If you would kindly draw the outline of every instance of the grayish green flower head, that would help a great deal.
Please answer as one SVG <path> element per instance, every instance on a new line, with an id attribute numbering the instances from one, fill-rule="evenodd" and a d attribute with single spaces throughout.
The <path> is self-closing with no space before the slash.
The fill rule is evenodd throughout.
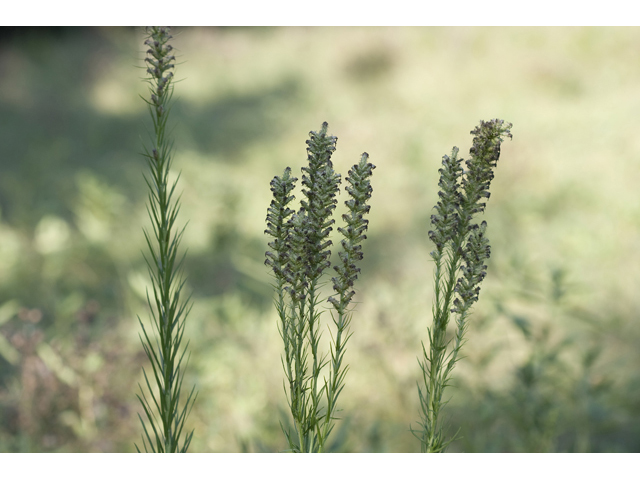
<path id="1" fill-rule="evenodd" d="M 283 366 L 286 378 L 284 388 L 294 424 L 290 429 L 282 425 L 291 452 L 322 452 L 326 450 L 327 440 L 334 426 L 337 400 L 343 388 L 347 367 L 343 362 L 351 316 L 348 307 L 355 292 L 353 286 L 360 270 L 355 263 L 363 258 L 361 244 L 369 222 L 362 217 L 371 209 L 367 203 L 371 196 L 370 177 L 374 166 L 367 162 L 368 154 L 364 153 L 359 163 L 349 171 L 347 191 L 351 199 L 345 202 L 350 212 L 342 216 L 346 225 L 337 229 L 345 238 L 341 241 L 340 264 L 334 267 L 338 275 L 331 280 L 338 298 L 329 297 L 328 301 L 335 311 L 332 315 L 335 331 L 332 335 L 329 360 L 318 351 L 321 308 L 319 294 L 323 273 L 330 264 L 332 242 L 329 238 L 335 222 L 331 217 L 337 203 L 336 197 L 341 181 L 340 175 L 334 172 L 331 157 L 336 148 L 337 137 L 327 135 L 328 125 L 326 121 L 319 132 L 311 131 L 307 146 L 308 165 L 302 168 L 303 199 L 297 212 L 288 207 L 294 199 L 292 192 L 298 179 L 291 176 L 291 170 L 288 166 L 281 177 L 276 177 L 271 181 L 272 201 L 267 213 L 267 233 L 273 238 L 266 253 L 266 264 L 272 269 L 275 280 L 276 297 L 274 301 L 280 320 L 279 329 L 284 345 Z M 321 372 L 326 365 L 329 369 L 328 378 L 320 379 Z"/>
<path id="2" fill-rule="evenodd" d="M 423 376 L 423 387 L 418 386 L 421 408 L 421 430 L 412 432 L 420 440 L 423 452 L 443 452 L 453 439 L 445 439 L 440 413 L 447 401 L 443 401 L 443 392 L 450 381 L 453 368 L 458 360 L 468 324 L 467 320 L 473 304 L 478 301 L 481 283 L 486 275 L 486 262 L 490 255 L 490 245 L 486 234 L 487 224 L 484 220 L 480 224 L 474 223 L 474 216 L 484 211 L 490 194 L 489 189 L 500 154 L 500 146 L 505 136 L 511 138 L 511 124 L 498 119 L 483 121 L 471 133 L 474 137 L 469 159 L 465 162 L 466 170 L 462 168 L 463 159 L 458 158 L 459 149 L 454 146 L 451 156 L 444 155 L 440 173 L 438 201 L 431 219 L 432 229 L 428 235 L 437 248 L 430 253 L 435 263 L 435 296 L 432 327 L 428 330 L 429 350 L 423 345 L 423 358 L 419 361 Z M 453 340 L 447 342 L 446 333 L 451 314 L 456 315 L 456 332 Z"/>

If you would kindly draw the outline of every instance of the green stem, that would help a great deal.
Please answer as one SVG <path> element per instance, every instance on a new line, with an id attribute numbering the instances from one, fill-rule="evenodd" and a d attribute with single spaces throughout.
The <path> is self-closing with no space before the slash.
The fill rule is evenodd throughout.
<path id="1" fill-rule="evenodd" d="M 345 339 L 344 344 L 342 339 L 343 333 L 348 325 L 348 315 L 341 309 L 337 311 L 338 318 L 334 322 L 337 328 L 335 343 L 332 347 L 332 361 L 330 375 L 330 381 L 326 388 L 327 402 L 327 410 L 322 427 L 322 432 L 319 436 L 320 445 L 319 452 L 323 452 L 331 427 L 337 401 L 346 372 L 342 368 L 342 361 L 344 356 L 344 352 L 348 337 Z M 344 294 L 340 294 L 340 303 L 344 305 Z"/>
<path id="2" fill-rule="evenodd" d="M 152 282 L 154 303 L 148 298 L 154 328 L 160 340 L 153 342 L 140 320 L 144 335 L 141 341 L 152 366 L 157 390 L 153 389 L 144 370 L 145 380 L 159 419 L 154 414 L 144 392 L 140 400 L 155 437 L 155 443 L 151 438 L 144 422 L 140 416 L 144 430 L 143 442 L 145 447 L 158 452 L 186 452 L 194 431 L 186 436 L 182 448 L 178 447 L 185 420 L 195 400 L 193 388 L 181 412 L 178 406 L 183 377 L 179 368 L 187 348 L 183 349 L 180 358 L 175 359 L 181 350 L 180 344 L 184 330 L 184 317 L 189 313 L 188 301 L 181 301 L 179 296 L 185 281 L 177 278 L 181 269 L 181 262 L 176 263 L 177 250 L 184 230 L 177 232 L 173 230 L 179 207 L 179 200 L 171 200 L 177 183 L 169 187 L 168 178 L 171 162 L 171 147 L 165 136 L 165 130 L 173 88 L 171 81 L 174 56 L 168 54 L 172 49 L 166 42 L 171 38 L 168 29 L 153 27 L 145 44 L 151 47 L 147 53 L 151 54 L 146 60 L 149 64 L 151 101 L 144 99 L 149 104 L 154 130 L 153 149 L 144 153 L 151 174 L 145 178 L 149 191 L 148 212 L 152 222 L 154 238 L 145 230 L 145 237 L 151 258 L 145 256 Z"/>

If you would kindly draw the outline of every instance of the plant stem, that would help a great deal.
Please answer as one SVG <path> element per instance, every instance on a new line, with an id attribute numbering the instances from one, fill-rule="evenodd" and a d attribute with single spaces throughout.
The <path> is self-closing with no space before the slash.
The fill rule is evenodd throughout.
<path id="1" fill-rule="evenodd" d="M 327 399 L 327 412 L 324 417 L 322 432 L 318 434 L 321 452 L 325 447 L 326 441 L 333 427 L 334 415 L 337 411 L 336 406 L 338 398 L 343 388 L 348 368 L 342 366 L 347 343 L 350 337 L 349 328 L 352 317 L 348 310 L 351 300 L 356 293 L 352 289 L 360 271 L 355 262 L 362 260 L 363 256 L 361 242 L 368 237 L 363 233 L 368 229 L 369 221 L 363 218 L 370 210 L 368 203 L 373 190 L 370 184 L 370 177 L 375 166 L 368 162 L 369 157 L 368 153 L 363 153 L 360 162 L 351 168 L 346 180 L 350 185 L 345 188 L 351 198 L 344 203 L 348 207 L 349 213 L 342 216 L 347 228 L 337 228 L 344 238 L 341 242 L 342 249 L 339 253 L 341 263 L 333 268 L 338 274 L 332 278 L 333 288 L 339 295 L 338 301 L 332 297 L 328 299 L 337 315 L 337 319 L 332 315 L 337 331 L 331 347 L 331 370 L 329 383 L 325 383 L 325 392 Z"/>
<path id="2" fill-rule="evenodd" d="M 351 169 L 347 180 L 352 186 L 346 188 L 352 198 L 346 202 L 352 216 L 342 215 L 348 227 L 338 229 L 346 238 L 341 242 L 344 251 L 339 253 L 343 264 L 335 268 L 339 276 L 332 279 L 340 300 L 328 299 L 338 312 L 336 341 L 331 346 L 330 379 L 319 389 L 319 379 L 322 370 L 328 363 L 318 350 L 320 335 L 319 291 L 323 272 L 330 265 L 329 234 L 335 221 L 330 218 L 335 207 L 340 176 L 334 172 L 330 158 L 335 149 L 336 137 L 327 135 L 328 126 L 326 121 L 319 132 L 311 132 L 307 150 L 309 166 L 302 168 L 302 179 L 304 199 L 297 213 L 287 207 L 294 197 L 290 194 L 297 180 L 290 175 L 291 169 L 287 167 L 282 177 L 275 177 L 271 183 L 273 199 L 268 209 L 266 233 L 275 238 L 268 245 L 266 264 L 272 268 L 276 279 L 276 309 L 280 318 L 279 328 L 285 347 L 282 361 L 289 388 L 285 388 L 296 435 L 282 427 L 292 452 L 322 452 L 333 426 L 336 401 L 343 386 L 346 369 L 341 366 L 347 338 L 342 338 L 351 318 L 346 315 L 348 305 L 355 292 L 350 290 L 359 271 L 353 263 L 362 258 L 360 242 L 368 222 L 361 217 L 370 210 L 366 203 L 371 194 L 369 177 L 374 166 L 366 162 L 368 155 L 364 153 L 360 163 Z M 306 369 L 309 351 L 311 355 L 311 373 Z M 326 413 L 322 413 L 321 400 L 327 400 Z M 285 305 L 285 290 L 290 301 Z"/>
<path id="3" fill-rule="evenodd" d="M 474 215 L 484 211 L 487 203 L 480 201 L 491 196 L 488 190 L 500 155 L 500 145 L 504 136 L 511 137 L 510 125 L 501 120 L 495 119 L 487 122 L 482 121 L 472 132 L 474 140 L 470 153 L 471 158 L 465 162 L 467 170 L 462 169 L 457 147 L 452 150 L 451 157 L 444 155 L 441 170 L 439 200 L 435 207 L 436 213 L 430 218 L 434 229 L 428 233 L 437 248 L 430 253 L 435 263 L 435 294 L 432 326 L 428 329 L 429 351 L 422 344 L 423 358 L 419 362 L 422 371 L 424 391 L 418 384 L 418 390 L 421 406 L 421 432 L 411 431 L 421 442 L 422 453 L 443 452 L 455 438 L 445 440 L 440 414 L 447 401 L 443 401 L 443 394 L 451 379 L 452 371 L 458 360 L 467 327 L 467 321 L 472 305 L 478 300 L 480 285 L 486 273 L 487 266 L 482 263 L 490 256 L 489 242 L 485 235 L 486 225 L 484 221 L 479 225 L 472 222 Z M 456 314 L 456 331 L 453 345 L 445 338 L 451 314 Z"/>
<path id="4" fill-rule="evenodd" d="M 149 256 L 145 255 L 153 291 L 153 302 L 147 294 L 152 320 L 152 326 L 157 337 L 152 340 L 140 318 L 138 317 L 143 333 L 140 337 L 145 351 L 151 363 L 156 389 L 152 387 L 146 372 L 143 368 L 146 385 L 153 404 L 149 402 L 144 390 L 140 387 L 142 396 L 138 396 L 154 434 L 153 441 L 142 416 L 139 416 L 144 432 L 142 439 L 145 451 L 169 453 L 186 452 L 193 436 L 193 431 L 186 435 L 180 445 L 185 420 L 195 401 L 194 386 L 181 410 L 179 404 L 183 379 L 182 364 L 189 344 L 181 349 L 186 317 L 191 309 L 188 297 L 185 301 L 180 298 L 185 281 L 181 276 L 182 259 L 177 262 L 177 251 L 185 228 L 176 231 L 175 224 L 180 207 L 178 199 L 173 199 L 177 180 L 170 186 L 168 179 L 171 163 L 172 144 L 166 137 L 165 132 L 173 89 L 171 71 L 175 57 L 168 54 L 173 49 L 167 42 L 172 38 L 167 27 L 152 27 L 147 30 L 148 56 L 146 60 L 149 65 L 150 100 L 142 98 L 149 106 L 154 128 L 153 147 L 150 152 L 145 146 L 145 156 L 150 173 L 144 176 L 149 189 L 147 209 L 153 226 L 153 235 L 144 230 Z"/>

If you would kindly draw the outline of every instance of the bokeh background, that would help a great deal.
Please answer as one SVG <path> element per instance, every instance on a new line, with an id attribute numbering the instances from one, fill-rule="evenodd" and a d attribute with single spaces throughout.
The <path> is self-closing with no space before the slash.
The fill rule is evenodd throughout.
<path id="1" fill-rule="evenodd" d="M 451 433 L 461 430 L 451 452 L 640 451 L 640 193 L 640 28 L 173 28 L 178 60 L 175 102 L 170 118 L 176 148 L 174 166 L 182 196 L 181 223 L 188 223 L 185 234 L 187 288 L 195 305 L 186 323 L 191 353 L 185 385 L 196 384 L 200 394 L 187 424 L 195 430 L 191 452 L 277 452 L 287 447 L 279 425 L 288 421 L 280 357 L 281 347 L 268 270 L 264 265 L 266 209 L 270 201 L 269 181 L 288 165 L 297 173 L 306 160 L 305 139 L 325 121 L 338 139 L 334 168 L 344 175 L 366 150 L 375 166 L 370 224 L 346 360 L 351 366 L 340 402 L 343 417 L 333 433 L 333 452 L 416 452 L 420 444 L 408 431 L 419 419 L 417 358 L 430 326 L 433 276 L 428 233 L 441 158 L 457 145 L 466 156 L 479 119 L 501 118 L 512 123 L 513 140 L 504 143 L 486 214 L 493 251 L 480 299 L 473 314 L 463 358 L 456 369 L 447 412 Z M 141 252 L 145 247 L 141 228 L 149 226 L 141 151 L 150 127 L 145 103 L 143 30 L 138 27 L 0 30 L 0 452 L 131 452 L 140 438 L 138 387 L 147 360 L 140 343 L 137 315 L 149 321 L 144 291 L 150 284 Z"/>

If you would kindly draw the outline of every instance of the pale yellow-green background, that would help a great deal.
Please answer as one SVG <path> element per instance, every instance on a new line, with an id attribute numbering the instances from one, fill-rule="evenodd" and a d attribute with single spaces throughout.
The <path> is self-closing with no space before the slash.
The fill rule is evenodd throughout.
<path id="1" fill-rule="evenodd" d="M 338 141 L 333 165 L 343 176 L 365 150 L 375 166 L 369 231 L 346 359 L 350 368 L 340 402 L 343 418 L 334 431 L 335 451 L 411 452 L 420 450 L 408 427 L 417 427 L 420 343 L 430 323 L 433 275 L 428 234 L 441 157 L 457 145 L 466 159 L 474 128 L 481 119 L 500 118 L 513 123 L 513 140 L 504 142 L 486 213 L 493 254 L 454 380 L 447 411 L 452 433 L 461 429 L 452 451 L 638 451 L 640 444 L 639 306 L 640 266 L 640 28 L 428 28 L 174 28 L 178 60 L 172 123 L 182 203 L 180 221 L 185 224 L 187 288 L 195 303 L 186 323 L 191 355 L 184 388 L 197 384 L 199 395 L 187 425 L 195 428 L 192 452 L 279 451 L 287 446 L 279 425 L 288 418 L 270 278 L 264 263 L 266 209 L 270 201 L 269 181 L 289 165 L 298 176 L 306 158 L 304 140 L 326 120 Z M 140 152 L 149 124 L 144 102 L 142 29 L 103 28 L 13 32 L 0 39 L 0 445 L 1 451 L 131 451 L 140 438 L 136 392 L 146 360 L 139 342 L 136 314 L 148 321 L 144 292 L 149 283 L 141 252 L 145 246 L 141 228 L 148 225 Z"/>

